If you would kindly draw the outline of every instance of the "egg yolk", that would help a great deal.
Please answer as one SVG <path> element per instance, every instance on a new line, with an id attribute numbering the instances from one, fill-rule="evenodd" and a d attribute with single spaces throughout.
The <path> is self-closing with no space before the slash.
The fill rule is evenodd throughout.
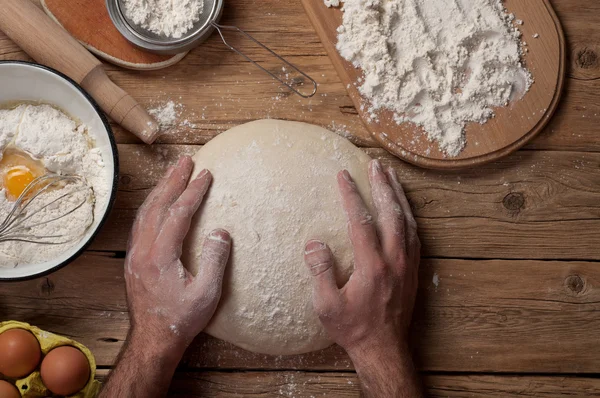
<path id="1" fill-rule="evenodd" d="M 0 175 L 2 178 L 2 186 L 6 191 L 6 195 L 9 200 L 14 201 L 21 195 L 33 180 L 47 173 L 41 162 L 35 160 L 25 153 L 15 150 L 7 150 L 0 161 Z"/>
<path id="2" fill-rule="evenodd" d="M 17 166 L 6 170 L 4 178 L 4 185 L 6 189 L 9 196 L 13 199 L 17 198 L 24 192 L 27 187 L 35 178 L 33 173 L 30 169 L 25 166 Z"/>

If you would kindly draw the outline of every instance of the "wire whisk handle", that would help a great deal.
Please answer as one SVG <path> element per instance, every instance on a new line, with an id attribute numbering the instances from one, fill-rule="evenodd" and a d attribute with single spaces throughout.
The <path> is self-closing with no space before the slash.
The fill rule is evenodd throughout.
<path id="1" fill-rule="evenodd" d="M 240 55 L 253 64 L 262 70 L 297 94 L 304 98 L 310 98 L 316 94 L 318 87 L 317 82 L 304 72 L 294 65 L 289 62 L 265 45 L 243 30 L 235 26 L 225 25 L 221 25 L 215 22 L 211 23 L 218 32 L 224 44 L 230 49 Z M 302 93 L 290 84 L 272 72 L 265 68 L 240 50 L 228 43 L 223 34 L 223 30 L 235 31 L 241 34 L 255 43 L 259 46 L 267 51 L 286 65 L 306 78 L 312 83 L 313 89 L 311 93 L 307 94 Z"/>

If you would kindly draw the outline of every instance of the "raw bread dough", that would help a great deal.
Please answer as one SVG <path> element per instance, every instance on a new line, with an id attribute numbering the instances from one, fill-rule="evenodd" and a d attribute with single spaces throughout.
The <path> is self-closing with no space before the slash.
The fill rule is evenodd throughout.
<path id="1" fill-rule="evenodd" d="M 194 155 L 195 175 L 205 168 L 210 170 L 215 178 L 201 210 L 194 219 L 184 249 L 184 263 L 193 274 L 197 274 L 203 241 L 208 233 L 217 228 L 224 228 L 231 233 L 233 240 L 232 255 L 226 271 L 222 298 L 217 311 L 206 332 L 250 351 L 275 355 L 291 355 L 322 349 L 332 344 L 313 310 L 311 276 L 303 261 L 304 245 L 311 238 L 319 239 L 329 244 L 335 254 L 338 283 L 342 286 L 348 279 L 353 269 L 353 255 L 347 231 L 347 220 L 341 204 L 336 178 L 338 172 L 346 168 L 356 181 L 360 192 L 372 210 L 367 170 L 370 157 L 347 140 L 323 128 L 303 123 L 273 120 L 260 120 L 236 127 L 214 138 Z"/>

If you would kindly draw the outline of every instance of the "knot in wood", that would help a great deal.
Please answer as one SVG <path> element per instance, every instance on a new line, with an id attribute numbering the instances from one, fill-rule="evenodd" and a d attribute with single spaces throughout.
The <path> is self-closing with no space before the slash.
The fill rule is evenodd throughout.
<path id="1" fill-rule="evenodd" d="M 576 294 L 580 293 L 584 290 L 585 286 L 585 282 L 584 281 L 580 276 L 576 275 L 571 275 L 566 278 L 565 283 L 568 289 L 572 292 Z"/>
<path id="2" fill-rule="evenodd" d="M 127 185 L 130 184 L 132 179 L 131 178 L 129 175 L 122 175 L 120 179 L 120 183 L 123 185 Z"/>
<path id="3" fill-rule="evenodd" d="M 514 193 L 508 193 L 503 200 L 503 206 L 507 209 L 511 211 L 519 211 L 524 207 L 525 203 L 525 197 L 523 193 L 516 192 Z"/>
<path id="4" fill-rule="evenodd" d="M 413 210 L 416 210 L 424 208 L 427 204 L 426 198 L 422 197 L 414 197 L 409 199 L 409 202 Z"/>
<path id="5" fill-rule="evenodd" d="M 590 69 L 596 67 L 598 64 L 598 56 L 595 51 L 585 48 L 585 49 L 578 51 L 576 58 L 576 64 L 579 68 L 586 69 Z"/>
<path id="6" fill-rule="evenodd" d="M 50 295 L 55 289 L 55 285 L 49 278 L 45 278 L 41 285 L 41 289 L 42 293 L 46 295 Z"/>

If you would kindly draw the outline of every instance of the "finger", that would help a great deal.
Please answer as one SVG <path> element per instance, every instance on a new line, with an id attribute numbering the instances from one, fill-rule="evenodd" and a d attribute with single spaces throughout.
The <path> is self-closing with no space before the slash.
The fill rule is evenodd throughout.
<path id="1" fill-rule="evenodd" d="M 405 232 L 408 244 L 407 248 L 420 247 L 418 236 L 417 224 L 412 209 L 394 169 L 388 167 L 385 174 L 387 174 L 392 187 L 401 206 L 405 221 Z"/>
<path id="2" fill-rule="evenodd" d="M 198 294 L 208 295 L 212 299 L 216 300 L 220 297 L 225 269 L 228 261 L 231 249 L 231 239 L 230 235 L 226 230 L 218 229 L 213 231 L 206 237 L 200 257 L 200 264 L 197 275 L 194 280 L 194 284 L 199 291 Z M 207 292 L 207 288 L 212 290 Z"/>
<path id="3" fill-rule="evenodd" d="M 157 196 L 159 192 L 161 192 L 166 184 L 169 180 L 174 170 L 179 166 L 179 162 L 181 162 L 181 158 L 176 165 L 169 166 L 166 172 L 148 196 L 144 202 L 142 206 L 153 203 Z"/>
<path id="4" fill-rule="evenodd" d="M 165 174 L 159 181 L 156 186 L 149 195 L 144 202 L 140 208 L 136 216 L 130 235 L 128 250 L 133 246 L 136 237 L 139 236 L 141 230 L 143 230 L 143 219 L 147 209 L 151 203 L 153 203 L 158 192 L 162 190 L 164 186 L 169 179 L 172 173 L 176 166 L 170 166 Z"/>
<path id="5" fill-rule="evenodd" d="M 377 224 L 382 247 L 385 254 L 388 259 L 392 259 L 397 258 L 399 253 L 402 253 L 405 249 L 405 225 L 403 211 L 393 187 L 391 186 L 379 160 L 372 160 L 369 166 L 369 176 L 375 208 L 377 209 Z"/>
<path id="6" fill-rule="evenodd" d="M 161 184 L 155 188 L 147 205 L 144 205 L 140 216 L 140 220 L 143 224 L 141 227 L 150 235 L 156 237 L 163 223 L 167 216 L 168 210 L 172 204 L 176 201 L 186 188 L 188 181 L 193 169 L 193 162 L 189 156 L 185 156 L 181 158 L 169 177 Z"/>
<path id="7" fill-rule="evenodd" d="M 336 281 L 333 267 L 335 262 L 332 252 L 326 244 L 317 240 L 312 240 L 306 243 L 304 257 L 305 263 L 309 269 L 313 278 L 313 304 L 316 309 L 323 309 L 323 307 L 335 307 L 339 302 L 339 290 Z"/>
<path id="8" fill-rule="evenodd" d="M 164 248 L 163 252 L 174 260 L 180 258 L 184 239 L 190 229 L 192 218 L 199 208 L 208 189 L 212 180 L 212 176 L 208 170 L 203 170 L 189 185 L 183 193 L 169 209 L 167 218 L 163 224 L 156 242 Z"/>
<path id="9" fill-rule="evenodd" d="M 347 216 L 348 220 L 349 235 L 353 246 L 357 268 L 378 254 L 379 246 L 379 242 L 375 228 L 373 224 L 373 219 L 358 190 L 356 185 L 348 171 L 344 170 L 338 174 L 338 184 L 342 199 L 343 206 Z"/>

